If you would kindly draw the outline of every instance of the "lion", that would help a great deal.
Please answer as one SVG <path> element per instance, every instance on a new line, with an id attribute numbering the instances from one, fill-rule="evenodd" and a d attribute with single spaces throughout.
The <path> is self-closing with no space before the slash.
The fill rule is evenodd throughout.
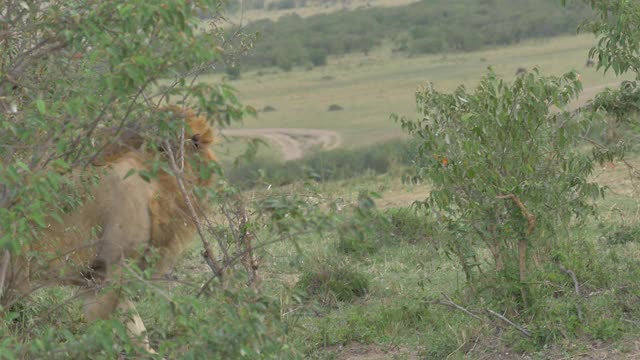
<path id="1" fill-rule="evenodd" d="M 10 304 L 12 300 L 26 296 L 32 291 L 30 281 L 43 283 L 81 286 L 84 300 L 83 314 L 86 321 L 108 318 L 117 308 L 130 314 L 125 326 L 147 351 L 153 352 L 145 335 L 146 329 L 133 304 L 118 291 L 98 291 L 108 284 L 116 284 L 126 261 L 133 261 L 143 269 L 148 265 L 146 259 L 149 251 L 156 251 L 158 259 L 153 270 L 156 277 L 165 274 L 175 262 L 189 241 L 194 237 L 196 229 L 175 176 L 162 170 L 146 181 L 140 176 L 131 174 L 131 169 L 150 171 L 150 162 L 167 154 L 161 149 L 157 151 L 142 150 L 142 137 L 130 131 L 121 143 L 107 146 L 98 158 L 92 161 L 94 169 L 104 170 L 97 186 L 93 187 L 87 200 L 76 209 L 62 216 L 62 222 L 50 220 L 41 240 L 22 250 L 22 255 L 11 259 L 6 278 L 3 304 Z M 214 177 L 201 178 L 196 171 L 191 171 L 193 164 L 200 165 L 217 161 L 210 147 L 214 140 L 214 134 L 205 117 L 196 115 L 193 111 L 171 106 L 160 110 L 185 120 L 186 126 L 184 150 L 185 160 L 182 178 L 188 192 L 196 186 L 211 186 Z M 28 251 L 38 254 L 36 259 L 26 260 Z M 202 210 L 198 201 L 193 199 L 197 209 Z"/>

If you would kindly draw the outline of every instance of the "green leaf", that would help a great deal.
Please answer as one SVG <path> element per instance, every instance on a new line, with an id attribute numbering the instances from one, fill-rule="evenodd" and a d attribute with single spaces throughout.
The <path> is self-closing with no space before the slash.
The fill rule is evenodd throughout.
<path id="1" fill-rule="evenodd" d="M 137 170 L 133 168 L 131 169 L 127 172 L 123 178 L 123 180 L 126 179 L 131 176 L 135 174 L 137 171 Z"/>
<path id="2" fill-rule="evenodd" d="M 44 101 L 40 99 L 35 100 L 35 104 L 39 113 L 42 115 L 45 115 L 46 113 L 46 106 Z"/>

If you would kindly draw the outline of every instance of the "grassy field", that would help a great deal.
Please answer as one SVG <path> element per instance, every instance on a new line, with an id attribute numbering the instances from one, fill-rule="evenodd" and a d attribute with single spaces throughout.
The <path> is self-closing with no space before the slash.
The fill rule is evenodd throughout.
<path id="1" fill-rule="evenodd" d="M 590 34 L 524 42 L 517 46 L 477 52 L 408 58 L 392 54 L 388 46 L 368 56 L 356 55 L 330 59 L 329 65 L 308 70 L 297 68 L 288 73 L 276 70 L 246 72 L 240 80 L 230 82 L 238 91 L 243 102 L 260 109 L 268 105 L 276 108 L 275 112 L 259 113 L 258 119 L 246 119 L 243 126 L 252 128 L 263 127 L 298 127 L 336 130 L 342 135 L 344 147 L 357 147 L 402 136 L 399 126 L 388 118 L 393 113 L 410 116 L 415 114 L 414 92 L 420 86 L 431 81 L 441 90 L 449 91 L 461 84 L 470 87 L 474 86 L 488 66 L 493 66 L 497 73 L 507 79 L 513 78 L 518 67 L 531 68 L 537 65 L 543 74 L 559 74 L 576 68 L 584 77 L 585 98 L 595 94 L 592 88 L 619 81 L 611 74 L 604 76 L 593 68 L 584 68 L 588 50 L 596 42 Z M 328 112 L 328 108 L 332 103 L 344 107 L 343 111 Z"/>
<path id="2" fill-rule="evenodd" d="M 606 198 L 598 202 L 601 215 L 568 236 L 582 241 L 582 246 L 575 249 L 569 261 L 585 292 L 582 302 L 589 324 L 578 338 L 560 333 L 548 335 L 543 328 L 531 329 L 549 337 L 549 346 L 521 338 L 513 328 L 496 326 L 472 318 L 460 311 L 443 305 L 443 293 L 460 303 L 465 301 L 464 275 L 456 262 L 443 255 L 438 240 L 427 236 L 415 237 L 411 231 L 425 220 L 409 216 L 391 229 L 375 222 L 366 224 L 362 242 L 368 246 L 364 254 L 345 252 L 341 237 L 337 233 L 297 238 L 302 255 L 288 242 L 275 244 L 262 259 L 266 292 L 281 299 L 283 317 L 291 326 L 290 342 L 299 350 L 302 358 L 327 359 L 554 359 L 562 358 L 611 359 L 638 358 L 638 353 L 637 290 L 638 272 L 634 270 L 640 247 L 636 234 L 640 221 L 636 186 L 627 167 L 618 163 L 614 168 L 597 169 L 592 179 L 610 188 Z M 291 72 L 249 73 L 234 83 L 244 101 L 259 109 L 269 104 L 278 110 L 246 121 L 245 127 L 303 127 L 337 130 L 343 137 L 343 146 L 355 148 L 402 136 L 397 125 L 389 120 L 389 113 L 411 115 L 415 114 L 413 92 L 422 84 L 432 80 L 440 90 L 450 91 L 460 84 L 473 87 L 489 64 L 506 79 L 513 78 L 517 68 L 538 66 L 544 74 L 560 74 L 574 67 L 582 74 L 585 91 L 573 108 L 581 105 L 605 86 L 621 81 L 610 74 L 606 76 L 584 66 L 588 49 L 593 43 L 593 37 L 584 35 L 528 42 L 514 47 L 471 53 L 412 58 L 394 57 L 391 53 L 382 51 L 368 57 L 350 56 L 332 60 L 327 67 L 308 70 L 298 69 Z M 402 184 L 398 171 L 388 174 L 317 184 L 320 193 L 354 203 L 360 191 L 375 191 L 382 196 L 376 203 L 381 212 L 393 218 L 398 210 L 428 196 L 430 186 Z M 311 272 L 324 271 L 326 266 L 346 267 L 364 275 L 370 281 L 367 295 L 352 301 L 296 301 L 298 281 Z M 560 300 L 550 297 L 540 303 L 548 307 L 549 321 L 567 321 L 573 310 Z M 274 190 L 292 194 L 305 193 L 305 184 L 299 183 Z M 552 281 L 571 289 L 571 282 L 558 272 Z M 340 104 L 345 111 L 327 112 L 329 104 Z M 636 154 L 628 161 L 636 167 L 640 164 Z"/>
<path id="3" fill-rule="evenodd" d="M 574 315 L 573 284 L 568 276 L 555 268 L 532 276 L 555 291 L 549 296 L 541 296 L 537 305 L 547 310 L 545 319 L 513 319 L 528 326 L 537 337 L 524 340 L 514 328 L 486 319 L 480 321 L 443 303 L 447 296 L 460 305 L 468 301 L 464 276 L 457 262 L 444 254 L 444 243 L 429 231 L 427 217 L 408 208 L 412 202 L 428 197 L 429 184 L 412 185 L 401 182 L 402 168 L 394 167 L 388 174 L 309 184 L 302 181 L 280 187 L 261 186 L 243 193 L 249 199 L 301 196 L 310 202 L 318 199 L 346 204 L 341 213 L 341 226 L 322 233 L 310 231 L 273 244 L 266 226 L 255 229 L 255 237 L 267 246 L 256 246 L 264 295 L 277 304 L 278 318 L 287 324 L 287 333 L 281 340 L 296 353 L 292 358 L 369 360 L 380 359 L 615 359 L 638 358 L 640 342 L 640 271 L 636 263 L 640 252 L 640 205 L 636 185 L 625 165 L 596 169 L 593 179 L 610 187 L 607 198 L 599 201 L 600 215 L 566 236 L 580 240 L 564 264 L 576 273 L 584 293 L 577 299 L 587 318 L 578 335 L 564 333 L 564 323 Z M 544 73 L 559 74 L 573 67 L 583 74 L 587 95 L 593 95 L 600 86 L 617 81 L 612 75 L 604 76 L 583 67 L 587 50 L 593 41 L 588 35 L 524 43 L 515 47 L 482 52 L 406 59 L 382 52 L 367 57 L 351 56 L 332 60 L 328 67 L 266 74 L 249 73 L 235 83 L 244 102 L 260 108 L 270 104 L 278 111 L 260 114 L 259 119 L 246 119 L 246 127 L 301 127 L 339 130 L 345 147 L 355 148 L 402 136 L 397 125 L 389 120 L 389 113 L 415 114 L 413 92 L 425 81 L 434 81 L 439 89 L 450 90 L 461 83 L 472 87 L 489 64 L 506 78 L 512 78 L 517 68 L 539 65 Z M 168 340 L 185 337 L 184 331 L 198 331 L 185 340 L 184 349 L 215 339 L 231 344 L 241 335 L 251 334 L 253 323 L 244 323 L 245 303 L 229 294 L 232 290 L 216 287 L 211 301 L 191 304 L 183 316 L 165 297 L 195 296 L 211 274 L 200 254 L 201 246 L 196 240 L 176 268 L 175 282 L 157 282 L 145 296 L 135 297 L 154 346 L 160 349 Z M 337 267 L 362 276 L 368 282 L 367 292 L 343 301 L 330 291 L 309 296 L 299 284 L 310 275 L 329 276 Z M 55 289 L 37 294 L 27 315 L 55 306 L 55 321 L 81 335 L 87 326 L 78 320 L 81 304 L 67 305 L 71 291 Z M 379 193 L 373 218 L 359 218 L 353 207 L 362 191 Z M 181 324 L 180 318 L 210 323 L 209 333 Z M 221 154 L 226 160 L 244 149 L 239 142 L 224 145 L 230 154 Z M 500 305 L 469 301 L 478 314 L 487 306 L 500 311 Z M 25 331 L 34 331 L 30 338 L 38 339 L 40 329 L 24 320 Z M 327 112 L 327 107 L 334 103 L 346 107 L 342 112 Z M 637 168 L 640 164 L 638 154 L 631 154 L 627 161 Z M 263 155 L 272 160 L 279 156 L 276 149 Z M 547 321 L 555 321 L 552 333 L 544 327 Z M 491 266 L 486 258 L 480 266 Z M 191 318 L 204 310 L 205 316 Z"/>
<path id="4" fill-rule="evenodd" d="M 272 244 L 260 254 L 264 289 L 269 296 L 279 299 L 282 317 L 291 326 L 287 340 L 297 349 L 300 358 L 315 359 L 554 359 L 564 358 L 609 359 L 636 358 L 639 330 L 635 322 L 636 310 L 620 314 L 617 305 L 632 306 L 637 305 L 634 281 L 640 276 L 633 265 L 640 254 L 640 244 L 637 238 L 623 238 L 629 229 L 637 231 L 640 221 L 640 206 L 626 167 L 620 164 L 614 168 L 597 169 L 593 179 L 612 188 L 606 199 L 599 202 L 600 216 L 569 236 L 581 239 L 584 247 L 575 250 L 575 259 L 568 260 L 578 276 L 585 293 L 583 305 L 590 323 L 586 329 L 585 340 L 559 335 L 547 347 L 520 337 L 514 329 L 476 320 L 460 311 L 442 304 L 443 293 L 460 303 L 465 301 L 464 275 L 455 261 L 443 255 L 438 239 L 415 230 L 425 219 L 397 210 L 427 196 L 430 186 L 402 184 L 398 173 L 317 184 L 316 192 L 353 204 L 361 191 L 376 191 L 383 197 L 376 201 L 381 213 L 399 215 L 391 228 L 378 222 L 367 223 L 362 244 L 370 245 L 364 253 L 344 251 L 339 233 L 312 234 L 294 239 L 302 251 L 288 241 Z M 308 273 L 328 271 L 325 266 L 347 268 L 364 275 L 369 280 L 369 291 L 363 296 L 347 302 L 319 296 L 306 299 L 300 292 L 299 283 Z M 199 246 L 195 246 L 193 252 L 178 268 L 180 279 L 199 268 L 203 274 L 208 271 L 198 256 Z M 252 197 L 267 196 L 271 193 L 304 195 L 309 189 L 302 182 L 280 188 L 250 192 Z M 552 319 L 562 321 L 572 311 L 563 309 L 563 303 L 551 298 L 547 300 Z M 571 288 L 571 283 L 558 273 L 559 277 L 549 281 Z M 640 162 L 635 156 L 630 161 L 636 168 Z M 146 309 L 153 318 L 152 306 Z M 630 322 L 622 322 L 618 316 L 622 316 Z"/>

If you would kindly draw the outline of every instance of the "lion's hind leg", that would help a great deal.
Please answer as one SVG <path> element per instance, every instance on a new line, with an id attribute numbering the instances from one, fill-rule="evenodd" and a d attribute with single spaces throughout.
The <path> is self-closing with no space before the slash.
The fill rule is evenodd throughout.
<path id="1" fill-rule="evenodd" d="M 84 304 L 83 309 L 85 320 L 91 322 L 101 319 L 107 319 L 115 312 L 121 312 L 124 317 L 124 323 L 130 336 L 135 343 L 149 353 L 155 354 L 154 349 L 150 346 L 148 338 L 146 334 L 146 328 L 133 303 L 122 295 L 120 289 L 108 289 L 100 293 L 95 289 L 87 289 L 84 294 Z"/>

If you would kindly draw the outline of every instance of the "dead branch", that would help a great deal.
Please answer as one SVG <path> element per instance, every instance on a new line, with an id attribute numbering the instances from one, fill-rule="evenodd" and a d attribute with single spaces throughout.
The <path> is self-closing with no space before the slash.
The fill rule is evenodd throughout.
<path id="1" fill-rule="evenodd" d="M 562 264 L 558 264 L 560 270 L 564 273 L 570 276 L 574 284 L 574 290 L 579 299 L 581 297 L 581 293 L 579 283 L 576 275 L 574 271 L 565 268 Z M 583 314 L 581 308 L 579 304 L 576 304 L 576 308 L 578 316 L 578 318 L 582 323 L 583 319 Z"/>
<path id="2" fill-rule="evenodd" d="M 2 299 L 2 297 L 4 290 L 7 273 L 11 259 L 10 255 L 9 250 L 4 250 L 2 257 L 0 261 L 0 299 Z"/>
<path id="3" fill-rule="evenodd" d="M 502 315 L 493 311 L 489 309 L 486 309 L 486 312 L 491 315 L 496 317 L 504 322 L 509 325 L 513 327 L 526 337 L 529 338 L 531 337 L 531 332 L 524 328 L 514 323 Z"/>
<path id="4" fill-rule="evenodd" d="M 439 302 L 439 304 L 451 307 L 461 311 L 466 314 L 480 321 L 484 322 L 485 320 L 480 317 L 469 310 L 457 304 L 448 296 L 444 293 L 440 293 L 445 299 L 445 301 L 443 301 Z"/>
<path id="5" fill-rule="evenodd" d="M 239 228 L 241 233 L 240 238 L 240 243 L 237 245 L 243 245 L 241 250 L 244 254 L 242 257 L 242 262 L 249 274 L 250 284 L 254 289 L 257 285 L 259 279 L 257 271 L 258 269 L 258 264 L 253 254 L 252 242 L 254 238 L 253 233 L 249 231 L 249 220 L 246 209 L 241 201 L 238 202 L 238 215 L 240 218 Z"/>
<path id="6" fill-rule="evenodd" d="M 202 255 L 213 273 L 221 280 L 223 279 L 223 269 L 217 260 L 214 258 L 212 249 L 210 244 L 206 238 L 201 223 L 188 193 L 184 185 L 184 180 L 182 179 L 181 172 L 177 165 L 175 156 L 169 142 L 165 140 L 164 146 L 169 156 L 170 166 L 176 179 L 180 191 L 184 199 L 193 221 L 204 248 Z"/>

